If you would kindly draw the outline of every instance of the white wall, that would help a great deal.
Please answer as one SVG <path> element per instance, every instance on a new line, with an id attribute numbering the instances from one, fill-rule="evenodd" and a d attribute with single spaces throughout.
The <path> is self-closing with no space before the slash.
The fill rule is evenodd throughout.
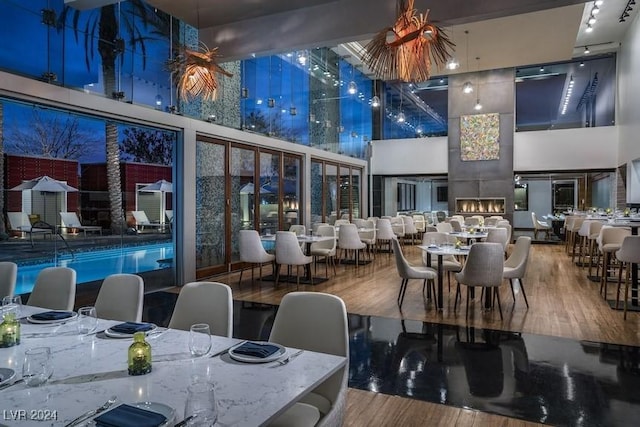
<path id="1" fill-rule="evenodd" d="M 390 140 L 376 140 L 372 142 L 371 173 L 381 175 L 397 175 L 446 174 L 448 169 L 448 142 L 447 137 L 434 137 L 430 138 L 421 138 Z"/>
<path id="2" fill-rule="evenodd" d="M 617 142 L 619 138 L 619 126 L 603 126 L 601 127 L 553 130 L 547 131 L 516 132 L 514 136 L 514 170 L 519 172 L 534 171 L 600 169 L 611 169 L 619 166 Z M 448 170 L 448 144 L 447 137 L 388 140 L 372 141 L 371 173 L 379 175 L 403 175 L 446 174 Z M 640 144 L 636 144 L 640 156 Z"/>
<path id="3" fill-rule="evenodd" d="M 640 18 L 638 13 L 633 13 L 634 19 L 623 40 L 618 58 L 618 91 L 617 124 L 619 128 L 619 141 L 618 166 L 640 158 L 640 80 L 637 75 L 640 70 Z"/>
<path id="4" fill-rule="evenodd" d="M 604 126 L 602 127 L 567 129 L 543 131 L 516 132 L 514 136 L 514 170 L 518 172 L 535 171 L 596 169 L 614 168 L 618 166 L 617 156 L 618 126 Z"/>

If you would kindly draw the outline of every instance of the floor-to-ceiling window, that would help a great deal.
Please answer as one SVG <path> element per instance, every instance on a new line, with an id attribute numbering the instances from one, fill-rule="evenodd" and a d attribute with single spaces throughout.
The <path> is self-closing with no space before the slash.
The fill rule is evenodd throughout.
<path id="1" fill-rule="evenodd" d="M 179 135 L 175 131 L 113 120 L 52 107 L 2 98 L 0 102 L 0 126 L 3 142 L 4 189 L 1 204 L 5 236 L 0 242 L 0 258 L 19 263 L 18 293 L 30 292 L 39 271 L 48 266 L 68 266 L 77 270 L 77 284 L 101 280 L 109 274 L 119 273 L 154 274 L 154 280 L 145 284 L 147 289 L 174 284 L 173 227 L 168 217 L 174 218 L 174 193 L 173 154 Z M 21 230 L 32 226 L 49 231 L 44 233 L 29 233 Z M 147 226 L 139 218 L 143 215 L 149 220 Z"/>
<path id="2" fill-rule="evenodd" d="M 311 200 L 312 222 L 327 222 L 332 224 L 339 218 L 349 219 L 360 218 L 362 214 L 361 209 L 361 183 L 362 169 L 350 166 L 314 159 L 311 166 Z"/>

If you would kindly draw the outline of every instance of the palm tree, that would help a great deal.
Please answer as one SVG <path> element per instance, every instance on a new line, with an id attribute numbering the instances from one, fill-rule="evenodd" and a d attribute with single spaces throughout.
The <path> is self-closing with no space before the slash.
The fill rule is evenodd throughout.
<path id="1" fill-rule="evenodd" d="M 0 240 L 1 240 L 6 231 L 5 227 L 4 214 L 4 207 L 5 203 L 4 196 L 4 189 L 3 185 L 4 179 L 4 141 L 3 128 L 4 124 L 3 107 L 3 103 L 0 99 L 0 217 Z"/>
<path id="2" fill-rule="evenodd" d="M 116 7 L 120 8 L 120 4 L 116 5 L 111 4 L 89 12 L 81 29 L 81 11 L 65 6 L 59 23 L 64 26 L 70 14 L 74 34 L 77 42 L 80 33 L 84 34 L 85 60 L 88 70 L 97 49 L 101 59 L 104 94 L 117 99 L 123 98 L 116 80 L 116 66 L 118 59 L 123 62 L 123 53 L 125 49 L 125 41 L 121 37 L 122 29 L 129 37 L 127 42 L 132 49 L 140 48 L 142 55 L 142 68 L 146 66 L 146 42 L 154 38 L 149 35 L 169 35 L 169 21 L 166 14 L 161 13 L 139 0 L 130 0 L 131 14 L 116 12 Z M 117 123 L 106 120 L 105 126 L 107 161 L 107 177 L 110 206 L 111 228 L 113 233 L 119 234 L 123 231 L 124 223 L 120 170 L 120 158 Z M 136 25 L 142 23 L 142 28 Z M 97 46 L 93 45 L 97 39 Z"/>

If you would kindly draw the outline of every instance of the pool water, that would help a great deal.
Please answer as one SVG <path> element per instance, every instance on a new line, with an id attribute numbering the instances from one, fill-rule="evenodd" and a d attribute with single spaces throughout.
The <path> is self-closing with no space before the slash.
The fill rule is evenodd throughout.
<path id="1" fill-rule="evenodd" d="M 170 267 L 170 262 L 159 263 L 158 261 L 170 261 L 173 257 L 173 246 L 170 242 L 160 244 L 148 245 L 105 250 L 100 250 L 76 253 L 75 257 L 67 256 L 58 259 L 58 266 L 73 268 L 77 274 L 77 284 L 103 279 L 110 274 L 129 273 L 140 273 Z M 15 294 L 22 294 L 31 292 L 37 276 L 43 268 L 56 266 L 55 262 L 32 265 L 19 266 Z"/>

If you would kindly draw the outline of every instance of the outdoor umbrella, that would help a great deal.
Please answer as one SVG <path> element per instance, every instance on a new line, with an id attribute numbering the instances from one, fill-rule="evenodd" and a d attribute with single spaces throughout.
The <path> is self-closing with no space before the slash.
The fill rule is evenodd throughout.
<path id="1" fill-rule="evenodd" d="M 148 192 L 161 192 L 160 210 L 161 214 L 160 219 L 160 223 L 165 224 L 166 203 L 165 198 L 165 193 L 172 193 L 173 189 L 172 183 L 162 179 L 156 182 L 145 186 L 139 189 L 139 191 Z"/>
<path id="2" fill-rule="evenodd" d="M 77 189 L 61 181 L 57 180 L 45 175 L 43 176 L 26 181 L 10 189 L 12 191 L 21 191 L 26 190 L 39 191 L 43 192 L 45 199 L 43 215 L 43 220 L 46 220 L 46 197 L 47 193 L 56 193 L 56 200 L 57 198 L 57 193 L 77 192 Z M 58 221 L 55 219 L 54 223 Z"/>
<path id="3" fill-rule="evenodd" d="M 255 190 L 255 187 L 253 183 L 249 183 L 245 185 L 240 189 L 240 194 L 254 194 Z M 272 193 L 272 191 L 268 189 L 265 185 L 264 185 L 260 187 L 260 194 L 265 194 Z"/>

